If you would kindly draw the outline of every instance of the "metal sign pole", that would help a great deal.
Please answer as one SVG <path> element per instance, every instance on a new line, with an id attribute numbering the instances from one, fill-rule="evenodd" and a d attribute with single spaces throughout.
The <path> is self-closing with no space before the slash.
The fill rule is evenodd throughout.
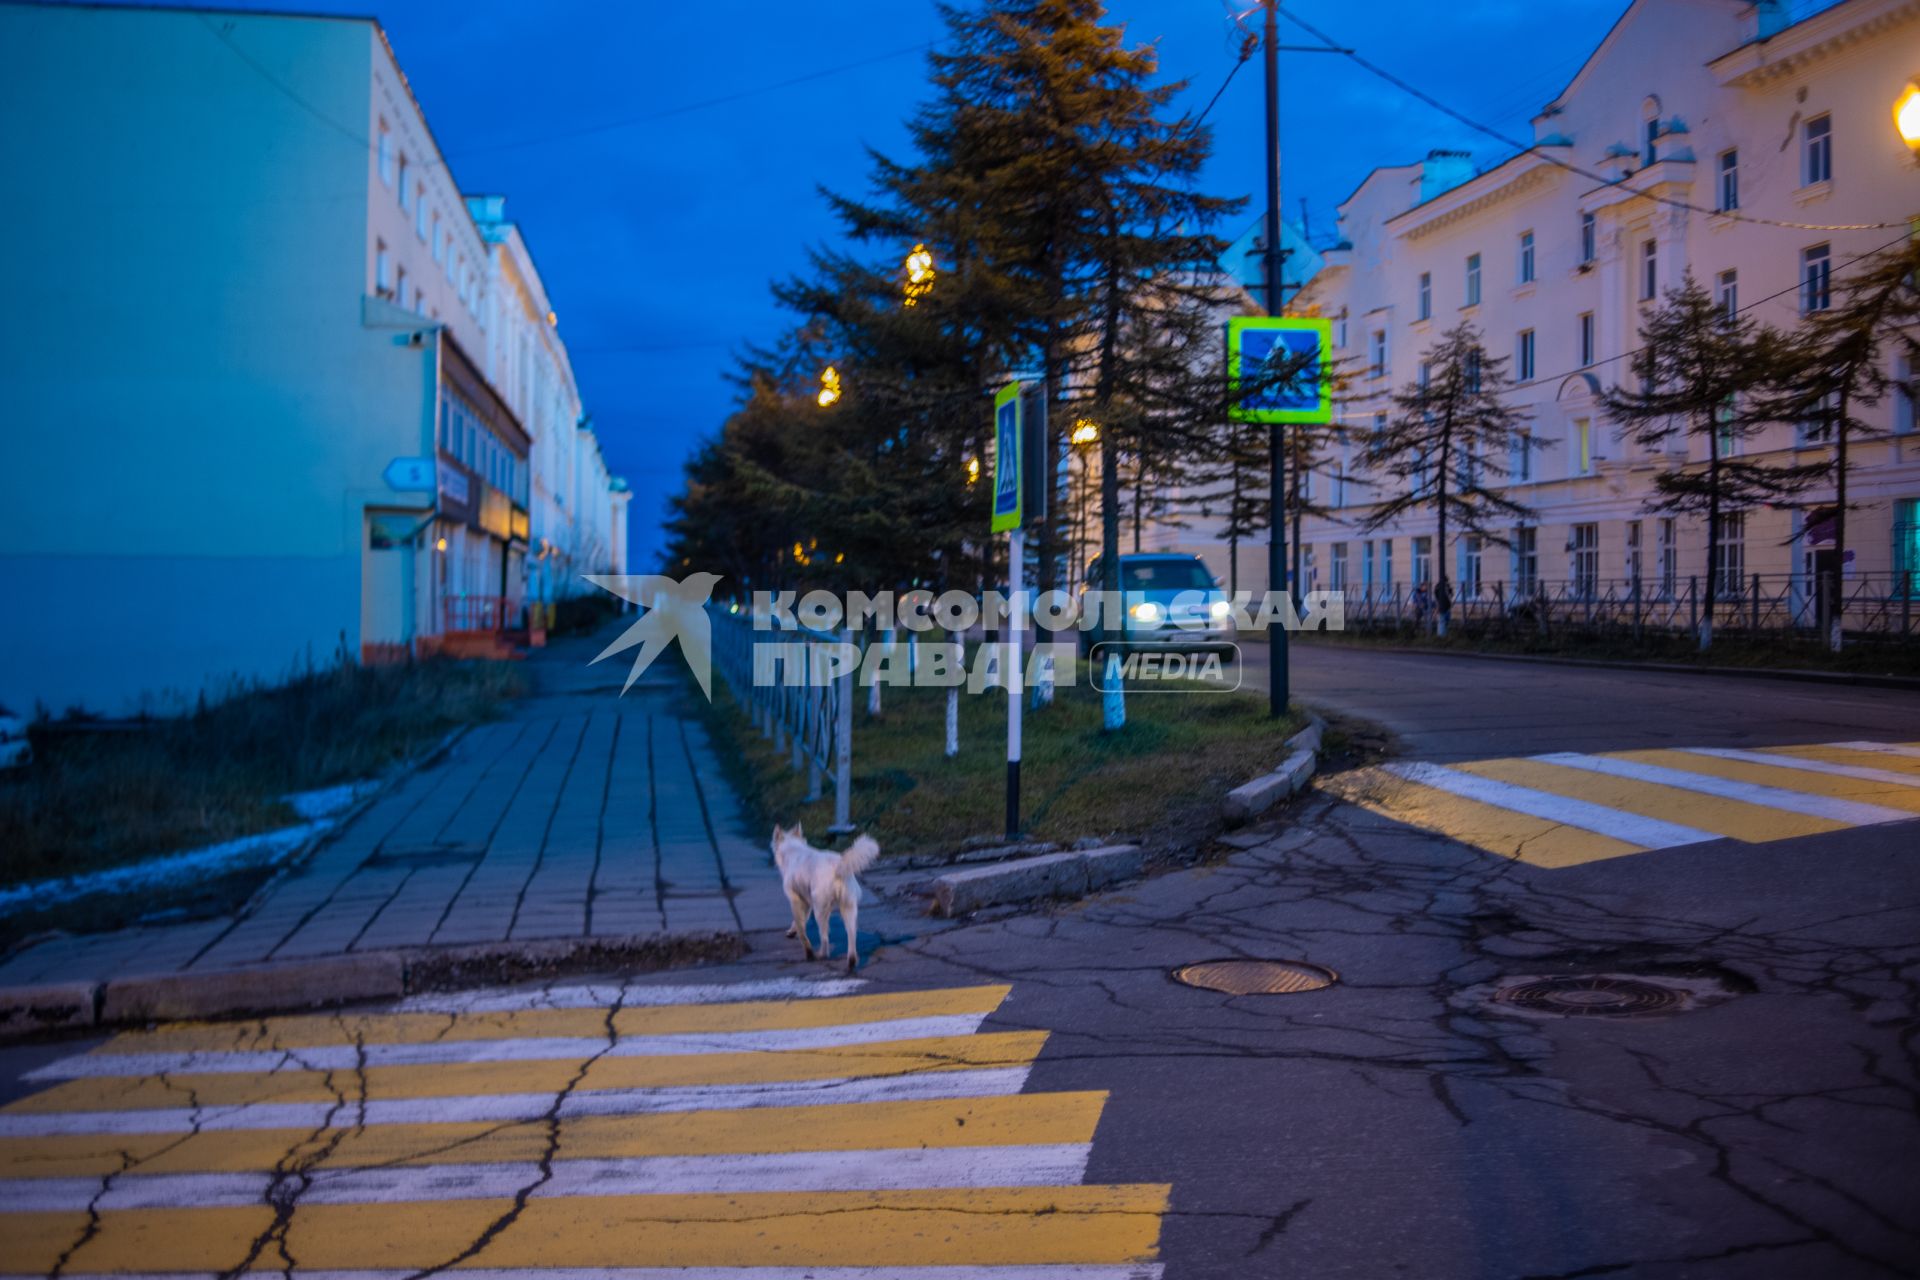
<path id="1" fill-rule="evenodd" d="M 1020 773 L 1022 749 L 1023 703 L 1022 655 L 1026 622 L 1024 603 L 1024 565 L 1025 537 L 1023 529 L 1016 527 L 1009 532 L 1009 604 L 1007 658 L 1008 723 L 1007 737 L 1006 835 L 1010 841 L 1018 838 L 1020 825 Z"/>

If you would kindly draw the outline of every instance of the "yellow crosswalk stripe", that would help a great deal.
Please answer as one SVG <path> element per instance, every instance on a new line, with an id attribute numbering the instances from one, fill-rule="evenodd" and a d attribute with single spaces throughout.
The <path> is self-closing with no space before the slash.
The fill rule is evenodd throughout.
<path id="1" fill-rule="evenodd" d="M 1816 796 L 1863 802 L 1920 814 L 1920 786 L 1910 787 L 1805 771 L 1785 766 L 1772 766 L 1675 750 L 1623 751 L 1617 757 L 1734 780 L 1755 783 Z"/>
<path id="2" fill-rule="evenodd" d="M 51 1086 L 0 1108 L 0 1271 L 86 1275 L 272 1271 L 394 1274 L 440 1268 L 504 1275 L 716 1276 L 751 1267 L 796 1277 L 827 1267 L 874 1280 L 959 1276 L 1098 1280 L 1158 1277 L 1158 1239 L 1171 1188 L 1161 1184 L 1083 1184 L 1106 1092 L 1021 1093 L 1047 1033 L 977 1029 L 1010 993 L 1005 985 L 778 1000 L 671 1001 L 611 1009 L 512 1003 L 478 1012 L 458 1007 L 165 1025 L 35 1069 Z"/>
<path id="3" fill-rule="evenodd" d="M 1393 763 L 1320 779 L 1319 788 L 1384 817 L 1441 834 L 1493 854 L 1551 869 L 1723 837 L 1757 844 L 1902 820 L 1902 814 L 1920 814 L 1920 749 L 1874 750 L 1876 744 L 1856 742 L 1743 750 L 1717 748 L 1634 750 L 1588 755 L 1564 753 L 1453 764 Z"/>
<path id="4" fill-rule="evenodd" d="M 187 1023 L 118 1035 L 95 1051 L 101 1053 L 212 1051 L 253 1051 L 352 1045 L 359 1043 L 416 1044 L 477 1040 L 605 1037 L 610 1027 L 622 1037 L 789 1030 L 994 1011 L 1009 993 L 1007 985 L 994 985 L 917 992 L 859 995 L 806 1000 L 622 1008 L 609 1017 L 606 1009 L 541 1009 L 465 1014 L 305 1015 L 236 1023 Z"/>
<path id="5" fill-rule="evenodd" d="M 369 1099 L 416 1099 L 490 1093 L 552 1093 L 566 1087 L 581 1070 L 577 1058 L 493 1062 L 466 1062 L 369 1068 L 360 1074 L 292 1070 L 150 1076 L 110 1076 L 70 1080 L 0 1108 L 0 1115 L 17 1112 L 86 1111 L 299 1102 L 335 1103 L 349 1081 Z M 1044 1032 L 1003 1032 L 855 1045 L 800 1051 L 769 1051 L 660 1057 L 600 1058 L 590 1063 L 575 1086 L 576 1091 L 676 1088 L 899 1075 L 1031 1064 L 1045 1042 Z"/>
<path id="6" fill-rule="evenodd" d="M 1319 783 L 1320 788 L 1382 816 L 1433 831 L 1503 857 L 1516 858 L 1544 867 L 1563 867 L 1641 852 L 1644 847 L 1575 827 L 1473 800 L 1396 777 L 1382 770 L 1367 769 L 1329 777 Z"/>
<path id="7" fill-rule="evenodd" d="M 1775 809 L 1641 781 L 1545 762 L 1523 759 L 1507 759 L 1458 765 L 1463 771 L 1539 789 L 1624 811 L 1706 830 L 1747 841 L 1758 842 L 1844 829 L 1847 823 Z"/>
<path id="8" fill-rule="evenodd" d="M 281 1252 L 308 1269 L 390 1268 L 419 1269 L 447 1265 L 516 1269 L 623 1266 L 642 1260 L 650 1267 L 751 1266 L 987 1266 L 1053 1262 L 1118 1263 L 1152 1258 L 1171 1188 L 1146 1184 L 962 1190 L 531 1198 L 515 1217 L 510 1199 L 390 1204 L 316 1205 L 298 1208 L 286 1221 L 284 1240 L 259 1259 L 261 1270 L 278 1271 Z M 276 1225 L 273 1207 L 129 1211 L 102 1213 L 97 1231 L 66 1259 L 69 1272 L 221 1271 L 241 1264 L 251 1243 Z M 0 1270 L 47 1273 L 88 1229 L 86 1212 L 6 1214 L 0 1236 Z"/>
<path id="9" fill-rule="evenodd" d="M 1090 1143 L 1107 1095 L 1103 1092 L 1065 1093 L 642 1115 L 569 1117 L 558 1122 L 553 1157 L 558 1160 L 906 1148 L 954 1148 L 1001 1145 Z M 536 1161 L 548 1149 L 549 1127 L 539 1120 L 503 1124 L 487 1122 L 401 1124 L 341 1130 L 270 1129 L 138 1134 L 84 1133 L 0 1139 L 0 1178 L 99 1177 L 122 1169 L 132 1159 L 142 1175 L 272 1170 L 294 1152 L 320 1156 L 313 1168 Z"/>

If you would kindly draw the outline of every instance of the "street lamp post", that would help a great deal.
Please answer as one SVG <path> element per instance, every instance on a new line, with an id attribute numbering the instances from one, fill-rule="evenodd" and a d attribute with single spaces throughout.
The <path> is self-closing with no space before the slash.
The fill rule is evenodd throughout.
<path id="1" fill-rule="evenodd" d="M 1264 37 L 1266 156 L 1265 271 L 1268 315 L 1281 316 L 1284 304 L 1282 278 L 1284 258 L 1281 242 L 1280 195 L 1280 160 L 1277 11 L 1280 0 L 1265 0 Z M 1269 590 L 1277 595 L 1286 593 L 1285 476 L 1284 427 L 1277 423 L 1269 426 L 1270 470 L 1270 497 Z M 1287 713 L 1289 694 L 1288 636 L 1277 616 L 1268 627 L 1269 653 L 1270 714 L 1279 718 Z"/>
<path id="2" fill-rule="evenodd" d="M 1091 448 L 1100 440 L 1100 427 L 1089 419 L 1081 419 L 1076 422 L 1070 437 L 1070 444 L 1077 450 L 1080 460 L 1080 480 L 1074 526 L 1073 562 L 1070 566 L 1073 582 L 1080 583 L 1081 566 L 1087 529 L 1086 508 L 1090 486 L 1090 466 Z"/>

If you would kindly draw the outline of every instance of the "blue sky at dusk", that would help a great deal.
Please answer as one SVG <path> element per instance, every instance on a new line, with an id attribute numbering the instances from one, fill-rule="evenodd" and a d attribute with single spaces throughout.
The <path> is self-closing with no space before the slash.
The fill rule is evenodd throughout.
<path id="1" fill-rule="evenodd" d="M 650 568 L 661 543 L 656 523 L 691 445 L 717 429 L 732 403 L 723 375 L 740 343 L 772 341 L 791 321 L 768 298 L 767 281 L 805 268 L 807 250 L 836 233 L 816 186 L 863 192 L 870 148 L 904 154 L 906 118 L 924 96 L 924 47 L 943 31 L 934 7 L 911 0 L 839 0 L 813 5 L 694 5 L 412 0 L 375 9 L 464 191 L 504 193 L 541 269 L 611 465 L 633 485 L 633 563 Z M 1284 7 L 1464 113 L 1524 139 L 1529 117 L 1564 85 L 1625 6 L 1623 0 L 1458 0 L 1450 5 L 1289 0 Z M 1295 220 L 1305 197 L 1315 237 L 1331 230 L 1334 207 L 1376 165 L 1416 159 L 1431 147 L 1465 147 L 1485 160 L 1502 149 L 1334 55 L 1282 54 L 1284 205 Z M 1135 42 L 1157 41 L 1165 75 L 1191 81 L 1183 102 L 1198 111 L 1233 67 L 1241 37 L 1221 0 L 1115 0 L 1109 12 Z M 1258 58 L 1240 71 L 1209 118 L 1217 144 L 1203 186 L 1215 194 L 1248 195 L 1261 187 L 1261 82 Z M 366 13 L 369 5 L 306 2 L 274 7 Z M 772 89 L 822 70 L 865 62 L 859 68 Z M 1283 43 L 1310 43 L 1303 31 L 1283 25 Z M 1244 222 L 1221 229 L 1229 239 L 1258 213 L 1251 204 Z"/>

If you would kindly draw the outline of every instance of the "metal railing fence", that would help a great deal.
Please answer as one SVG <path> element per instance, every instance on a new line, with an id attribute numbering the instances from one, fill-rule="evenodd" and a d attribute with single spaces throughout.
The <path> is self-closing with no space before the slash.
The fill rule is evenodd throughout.
<path id="1" fill-rule="evenodd" d="M 1675 576 L 1664 580 L 1587 578 L 1513 583 L 1497 579 L 1457 584 L 1448 626 L 1454 630 L 1586 630 L 1616 633 L 1687 632 L 1697 630 L 1706 606 L 1706 583 L 1700 576 Z M 1920 638 L 1920 574 L 1904 571 L 1843 578 L 1836 584 L 1831 575 L 1756 574 L 1724 577 L 1715 593 L 1713 625 L 1716 632 L 1826 636 L 1837 617 L 1848 640 L 1911 642 Z M 1430 625 L 1436 612 L 1431 583 L 1424 599 L 1415 586 L 1390 582 L 1344 588 L 1344 621 L 1351 630 Z"/>
<path id="2" fill-rule="evenodd" d="M 823 775 L 831 775 L 834 799 L 833 835 L 851 831 L 851 765 L 855 668 L 834 672 L 818 650 L 854 641 L 852 634 L 808 630 L 756 631 L 746 610 L 735 612 L 719 604 L 707 609 L 712 622 L 714 667 L 760 732 L 779 751 L 788 752 L 792 769 L 807 771 L 807 801 L 821 798 Z M 781 662 L 773 662 L 771 649 L 756 660 L 756 650 L 772 645 L 804 646 L 806 661 L 790 661 L 793 649 L 783 650 Z"/>

